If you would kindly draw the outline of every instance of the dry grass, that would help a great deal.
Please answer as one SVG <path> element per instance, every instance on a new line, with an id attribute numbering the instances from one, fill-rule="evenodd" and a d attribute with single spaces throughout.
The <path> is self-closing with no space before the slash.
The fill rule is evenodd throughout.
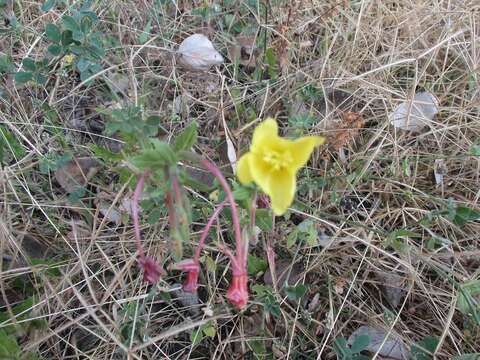
<path id="1" fill-rule="evenodd" d="M 0 277 L 1 310 L 8 313 L 28 295 L 35 295 L 35 304 L 25 319 L 46 319 L 47 327 L 20 335 L 21 348 L 41 354 L 45 359 L 217 359 L 252 358 L 252 344 L 263 344 L 274 359 L 334 359 L 333 341 L 366 324 L 392 330 L 408 346 L 430 335 L 440 338 L 435 354 L 437 359 L 449 359 L 458 354 L 480 352 L 479 326 L 455 309 L 459 291 L 455 284 L 479 278 L 479 221 L 459 227 L 443 216 L 434 219 L 428 227 L 418 222 L 433 210 L 445 210 L 449 198 L 454 204 L 479 209 L 480 161 L 468 152 L 480 139 L 480 7 L 477 1 L 378 0 L 340 1 L 267 1 L 267 13 L 242 1 L 218 1 L 219 14 L 205 20 L 195 14 L 194 7 L 213 6 L 214 1 L 124 1 L 94 1 L 103 34 L 110 40 L 102 71 L 89 86 L 71 72 L 58 69 L 45 86 L 13 86 L 11 75 L 3 78 L 0 89 L 0 123 L 17 137 L 26 153 L 0 167 L 0 239 L 3 267 Z M 94 127 L 104 121 L 95 108 L 132 104 L 142 105 L 148 113 L 160 115 L 167 140 L 176 135 L 193 117 L 201 124 L 197 150 L 226 166 L 224 117 L 239 153 L 247 147 L 253 125 L 261 118 L 274 115 L 283 125 L 283 134 L 294 134 L 298 131 L 288 118 L 299 105 L 300 94 L 313 87 L 326 94 L 334 88 L 350 93 L 346 107 L 360 113 L 366 125 L 343 146 L 339 155 L 335 146 L 315 156 L 299 185 L 299 196 L 289 219 L 277 218 L 274 233 L 264 233 L 252 253 L 265 257 L 264 240 L 273 239 L 277 255 L 302 264 L 302 281 L 309 290 L 300 304 L 288 301 L 282 292 L 275 295 L 280 304 L 281 317 L 265 316 L 257 300 L 243 314 L 233 311 L 224 300 L 228 279 L 225 257 L 213 247 L 207 250 L 218 270 L 203 274 L 199 305 L 187 306 L 172 300 L 171 286 L 181 280 L 174 272 L 164 277 L 158 288 L 148 289 L 137 272 L 131 223 L 110 223 L 99 210 L 98 193 L 107 193 L 110 212 L 132 191 L 116 175 L 119 168 L 102 165 L 100 173 L 89 179 L 88 191 L 80 202 L 72 203 L 54 177 L 39 172 L 39 164 L 48 152 L 71 152 L 79 156 L 91 155 L 89 144 L 113 144 Z M 268 34 L 267 47 L 273 47 L 280 63 L 276 81 L 254 79 L 254 69 L 236 66 L 227 58 L 225 65 L 206 73 L 191 73 L 177 67 L 172 55 L 177 43 L 196 31 L 207 34 L 224 56 L 236 40 L 222 19 L 230 13 L 257 37 Z M 44 26 L 59 21 L 63 11 L 40 12 L 39 3 L 18 1 L 5 7 L 6 17 L 15 14 L 20 28 L 0 34 L 0 53 L 9 54 L 18 67 L 24 57 L 45 57 Z M 388 112 L 421 88 L 438 96 L 441 110 L 430 126 L 418 135 L 394 129 L 388 122 Z M 331 241 L 327 247 L 286 246 L 286 234 L 304 219 L 312 219 Z M 303 103 L 318 119 L 306 132 L 327 134 L 342 114 L 318 98 Z M 143 221 L 144 240 L 150 254 L 164 258 L 167 246 L 167 219 L 163 217 L 152 226 Z M 39 255 L 57 261 L 61 276 L 49 276 L 44 265 L 28 266 L 25 243 L 29 238 Z M 388 235 L 401 228 L 419 235 L 403 238 L 409 249 L 401 253 L 386 245 Z M 216 325 L 216 334 L 193 347 L 190 336 L 193 330 L 210 322 Z M 384 284 L 395 282 L 406 291 L 395 308 L 387 301 Z M 436 185 L 433 176 L 435 159 L 442 159 L 448 171 L 442 184 Z M 153 28 L 148 42 L 141 46 L 138 37 L 150 19 Z M 195 200 L 211 209 L 207 194 L 192 194 Z M 44 104 L 48 104 L 58 117 L 56 123 L 47 119 Z M 446 240 L 432 248 L 427 243 L 433 238 Z M 229 229 L 226 225 L 216 233 L 222 238 Z M 184 107 L 178 116 L 171 116 L 180 103 Z M 104 86 L 117 87 L 117 98 Z M 135 331 L 125 338 L 124 325 Z M 119 74 L 124 83 L 112 79 L 111 74 Z M 12 316 L 0 328 L 17 320 Z M 385 314 L 393 314 L 393 321 L 387 321 Z M 262 284 L 262 277 L 251 282 Z"/>

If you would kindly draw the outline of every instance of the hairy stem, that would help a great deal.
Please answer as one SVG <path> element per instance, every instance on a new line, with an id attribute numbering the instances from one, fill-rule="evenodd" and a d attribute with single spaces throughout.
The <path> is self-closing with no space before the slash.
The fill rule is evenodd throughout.
<path id="1" fill-rule="evenodd" d="M 139 200 L 144 187 L 145 179 L 147 175 L 145 171 L 138 180 L 134 193 L 132 200 L 132 216 L 133 220 L 136 245 L 140 260 L 145 260 L 145 254 L 141 243 L 141 239 L 139 221 Z"/>
<path id="2" fill-rule="evenodd" d="M 235 201 L 233 195 L 229 186 L 226 180 L 221 172 L 216 165 L 206 159 L 202 159 L 201 162 L 219 181 L 225 192 L 229 203 L 231 208 L 234 231 L 236 243 L 236 247 L 237 257 L 238 260 L 236 264 L 232 264 L 232 269 L 235 274 L 240 275 L 245 272 L 245 269 L 242 265 L 246 263 L 246 252 L 242 243 L 242 238 L 241 233 L 238 213 Z M 238 267 L 239 264 L 242 267 Z"/>

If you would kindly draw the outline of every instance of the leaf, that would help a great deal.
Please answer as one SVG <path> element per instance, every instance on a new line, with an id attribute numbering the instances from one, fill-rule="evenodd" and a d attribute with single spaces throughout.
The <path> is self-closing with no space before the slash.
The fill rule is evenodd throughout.
<path id="1" fill-rule="evenodd" d="M 176 156 L 169 144 L 160 141 L 156 141 L 153 149 L 146 149 L 142 150 L 141 154 L 136 156 L 131 159 L 133 165 L 140 169 L 149 169 L 156 170 L 160 169 L 164 167 L 173 165 L 176 161 Z"/>
<path id="2" fill-rule="evenodd" d="M 268 263 L 266 259 L 252 255 L 249 254 L 247 263 L 248 273 L 250 276 L 254 276 L 262 272 L 266 271 L 268 267 Z"/>
<path id="3" fill-rule="evenodd" d="M 60 43 L 60 42 L 62 38 L 62 34 L 58 26 L 57 26 L 52 23 L 48 23 L 46 26 L 45 31 L 46 37 L 51 41 L 55 43 Z"/>
<path id="4" fill-rule="evenodd" d="M 409 352 L 405 345 L 391 333 L 384 343 L 384 340 L 388 333 L 384 329 L 371 326 L 362 326 L 351 334 L 347 343 L 353 346 L 357 337 L 368 336 L 370 341 L 366 344 L 362 350 L 365 350 L 374 353 L 378 353 L 380 356 L 398 360 L 405 360 L 409 359 Z M 360 346 L 364 344 L 365 338 L 362 338 Z"/>
<path id="5" fill-rule="evenodd" d="M 428 92 L 421 92 L 416 94 L 411 101 L 406 101 L 397 106 L 393 112 L 389 115 L 389 119 L 393 126 L 400 129 L 415 132 L 419 132 L 426 126 L 430 124 L 434 117 L 439 111 L 439 101 L 434 95 Z"/>
<path id="6" fill-rule="evenodd" d="M 33 71 L 32 72 L 36 70 L 36 65 L 34 60 L 30 58 L 24 58 L 22 62 L 24 68 L 29 71 Z"/>
<path id="7" fill-rule="evenodd" d="M 186 67 L 195 70 L 200 70 L 205 71 L 211 68 L 212 66 L 222 64 L 224 60 L 222 56 L 214 47 L 210 40 L 205 36 L 201 34 L 193 34 L 185 39 L 180 45 L 177 52 L 179 55 L 179 62 Z"/>
<path id="8" fill-rule="evenodd" d="M 370 336 L 366 334 L 356 336 L 352 343 L 350 348 L 353 353 L 358 353 L 366 349 L 370 342 Z"/>
<path id="9" fill-rule="evenodd" d="M 300 284 L 292 287 L 285 287 L 285 291 L 287 295 L 288 298 L 293 301 L 297 301 L 301 299 L 306 293 L 308 289 L 304 284 Z"/>
<path id="10" fill-rule="evenodd" d="M 203 332 L 201 326 L 200 328 L 196 329 L 191 333 L 190 337 L 190 341 L 191 341 L 193 346 L 198 345 L 203 339 Z"/>
<path id="11" fill-rule="evenodd" d="M 189 150 L 196 143 L 197 137 L 197 124 L 194 120 L 176 137 L 174 148 L 176 152 L 178 152 L 184 150 Z"/>
<path id="12" fill-rule="evenodd" d="M 459 226 L 462 226 L 469 222 L 479 220 L 480 218 L 480 212 L 463 206 L 458 206 L 455 210 L 455 214 L 453 219 L 453 223 Z"/>
<path id="13" fill-rule="evenodd" d="M 18 354 L 22 351 L 21 350 L 14 336 L 9 335 L 2 329 L 0 329 L 0 358 L 5 359 L 17 359 Z"/>
<path id="14" fill-rule="evenodd" d="M 470 148 L 470 154 L 474 156 L 480 157 L 480 145 L 472 145 Z"/>
<path id="15" fill-rule="evenodd" d="M 62 188 L 68 193 L 70 193 L 79 197 L 83 196 L 85 190 L 84 189 L 88 182 L 95 174 L 98 170 L 98 164 L 96 160 L 92 158 L 87 157 L 83 158 L 75 158 L 56 169 L 54 174 L 55 178 Z"/>
<path id="16" fill-rule="evenodd" d="M 265 60 L 268 66 L 268 72 L 271 79 L 276 79 L 278 75 L 277 72 L 277 65 L 278 61 L 273 48 L 267 48 L 265 54 Z"/>
<path id="17" fill-rule="evenodd" d="M 432 355 L 437 347 L 439 340 L 437 337 L 432 336 L 428 336 L 416 344 L 412 345 L 411 351 L 412 359 L 415 360 L 429 360 L 433 359 Z"/>
<path id="18" fill-rule="evenodd" d="M 209 323 L 204 326 L 203 329 L 203 333 L 207 336 L 213 338 L 216 334 L 216 329 L 214 325 L 210 323 Z"/>
<path id="19" fill-rule="evenodd" d="M 71 16 L 67 15 L 64 15 L 62 18 L 63 23 L 64 27 L 66 30 L 70 30 L 73 33 L 80 32 L 80 27 L 76 20 Z"/>
<path id="20" fill-rule="evenodd" d="M 148 36 L 149 38 L 152 27 L 152 22 L 153 21 L 149 20 L 146 25 L 143 31 L 139 36 L 139 43 L 143 45 L 144 44 L 148 41 Z"/>
<path id="21" fill-rule="evenodd" d="M 33 79 L 33 75 L 31 72 L 27 72 L 22 71 L 15 73 L 15 82 L 16 82 L 20 84 L 26 83 L 31 80 Z"/>
<path id="22" fill-rule="evenodd" d="M 62 51 L 62 46 L 57 44 L 53 44 L 49 46 L 47 50 L 51 55 L 56 56 L 60 55 Z"/>
<path id="23" fill-rule="evenodd" d="M 469 354 L 465 354 L 453 357 L 452 360 L 479 360 L 480 358 L 480 353 L 471 353 Z"/>
<path id="24" fill-rule="evenodd" d="M 268 232 L 272 230 L 273 226 L 273 218 L 271 213 L 269 209 L 256 209 L 255 214 L 255 221 L 257 226 L 263 231 Z"/>
<path id="25" fill-rule="evenodd" d="M 10 57 L 6 55 L 0 55 L 0 74 L 3 74 L 13 72 L 15 67 L 14 66 L 12 61 Z"/>
<path id="26" fill-rule="evenodd" d="M 480 310 L 479 306 L 480 286 L 480 280 L 471 280 L 460 285 L 458 297 L 457 302 L 457 307 L 462 313 L 466 315 L 478 312 Z"/>
<path id="27" fill-rule="evenodd" d="M 73 38 L 73 34 L 72 31 L 68 30 L 66 30 L 62 32 L 61 44 L 65 47 L 68 46 L 74 42 Z"/>
<path id="28" fill-rule="evenodd" d="M 2 162 L 7 151 L 13 155 L 16 160 L 17 160 L 25 155 L 25 150 L 13 134 L 4 127 L 0 125 L 0 163 Z"/>
<path id="29" fill-rule="evenodd" d="M 56 0 L 47 0 L 42 4 L 41 9 L 43 12 L 47 12 L 51 10 L 56 4 Z"/>

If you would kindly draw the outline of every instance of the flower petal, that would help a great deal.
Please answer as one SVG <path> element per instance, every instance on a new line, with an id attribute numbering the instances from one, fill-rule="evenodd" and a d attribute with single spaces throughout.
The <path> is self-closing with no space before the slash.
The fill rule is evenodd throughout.
<path id="1" fill-rule="evenodd" d="M 276 121 L 272 118 L 268 118 L 262 122 L 255 128 L 254 133 L 252 139 L 252 149 L 256 147 L 261 146 L 267 141 L 273 138 L 278 138 L 278 126 Z"/>
<path id="2" fill-rule="evenodd" d="M 320 145 L 324 143 L 325 139 L 319 136 L 308 136 L 297 139 L 290 144 L 290 151 L 293 160 L 292 164 L 293 170 L 295 172 L 302 167 L 308 162 L 309 158 L 315 147 Z"/>
<path id="3" fill-rule="evenodd" d="M 242 184 L 246 184 L 251 182 L 254 180 L 252 176 L 250 168 L 249 159 L 252 156 L 251 153 L 246 153 L 238 160 L 237 165 L 237 176 L 239 180 Z"/>
<path id="4" fill-rule="evenodd" d="M 269 180 L 271 171 L 272 171 L 271 166 L 261 158 L 262 157 L 252 153 L 248 160 L 250 167 L 250 172 L 252 176 L 253 180 L 261 189 L 265 193 L 269 194 L 269 190 L 270 182 Z"/>
<path id="5" fill-rule="evenodd" d="M 296 187 L 296 183 L 295 172 L 287 171 L 279 171 L 271 174 L 269 178 L 269 191 L 267 194 L 270 196 L 272 209 L 275 215 L 281 215 L 285 213 L 285 212 L 292 203 L 294 198 Z"/>

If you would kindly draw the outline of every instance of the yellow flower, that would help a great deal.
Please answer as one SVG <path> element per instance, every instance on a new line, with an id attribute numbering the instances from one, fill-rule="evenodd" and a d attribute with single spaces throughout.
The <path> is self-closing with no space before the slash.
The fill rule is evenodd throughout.
<path id="1" fill-rule="evenodd" d="M 69 54 L 64 56 L 64 62 L 66 66 L 71 65 L 74 59 L 74 55 Z"/>
<path id="2" fill-rule="evenodd" d="M 278 136 L 278 127 L 276 122 L 273 118 L 269 118 L 264 121 L 255 129 L 252 140 L 250 151 L 242 156 L 239 160 L 237 166 L 237 176 L 242 184 L 246 184 L 254 181 L 271 199 L 271 207 L 276 215 L 282 215 L 288 208 L 292 204 L 296 188 L 296 175 L 299 169 L 306 164 L 311 154 L 316 146 L 323 144 L 325 138 L 318 136 L 310 136 L 302 137 L 296 140 L 289 140 Z"/>

